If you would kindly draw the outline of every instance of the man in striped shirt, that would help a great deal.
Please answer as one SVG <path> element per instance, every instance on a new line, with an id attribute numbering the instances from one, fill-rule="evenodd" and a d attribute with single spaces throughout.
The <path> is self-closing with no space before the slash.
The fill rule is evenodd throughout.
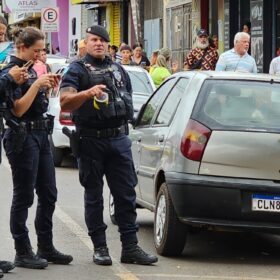
<path id="1" fill-rule="evenodd" d="M 250 34 L 243 32 L 238 32 L 234 38 L 234 48 L 225 52 L 225 53 L 221 54 L 218 61 L 216 65 L 216 71 L 227 71 L 240 72 L 257 73 L 257 68 L 255 60 L 252 56 L 248 54 L 248 52 L 250 41 Z"/>

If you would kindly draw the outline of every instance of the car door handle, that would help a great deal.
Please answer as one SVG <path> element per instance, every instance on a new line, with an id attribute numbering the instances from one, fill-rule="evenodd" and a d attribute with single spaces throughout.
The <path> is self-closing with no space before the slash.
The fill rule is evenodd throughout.
<path id="1" fill-rule="evenodd" d="M 160 143 L 164 142 L 164 135 L 160 135 L 162 136 L 159 136 L 158 141 Z"/>
<path id="2" fill-rule="evenodd" d="M 137 142 L 141 142 L 142 139 L 140 135 L 139 137 L 138 135 Z"/>

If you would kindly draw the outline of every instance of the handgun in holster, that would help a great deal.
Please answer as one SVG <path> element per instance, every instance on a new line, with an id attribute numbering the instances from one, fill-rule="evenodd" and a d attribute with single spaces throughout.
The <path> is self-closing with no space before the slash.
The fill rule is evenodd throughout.
<path id="1" fill-rule="evenodd" d="M 47 120 L 48 118 L 47 127 L 48 134 L 52 134 L 53 132 L 54 124 L 54 120 L 55 116 L 48 114 L 47 115 Z"/>
<path id="2" fill-rule="evenodd" d="M 62 130 L 63 134 L 64 134 L 69 138 L 70 142 L 70 146 L 72 150 L 73 155 L 77 158 L 80 156 L 80 133 L 76 131 L 72 130 L 71 130 L 67 127 L 63 127 Z"/>
<path id="3" fill-rule="evenodd" d="M 12 143 L 13 149 L 15 153 L 21 153 L 23 149 L 24 143 L 26 139 L 27 135 L 27 131 L 26 124 L 25 122 L 19 122 L 19 123 L 12 119 L 6 119 L 6 123 L 15 133 L 13 136 Z"/>

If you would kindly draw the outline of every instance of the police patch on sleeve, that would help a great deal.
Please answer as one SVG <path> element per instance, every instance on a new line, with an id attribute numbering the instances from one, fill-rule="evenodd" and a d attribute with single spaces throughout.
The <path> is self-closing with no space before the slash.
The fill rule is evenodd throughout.
<path id="1" fill-rule="evenodd" d="M 120 82 L 122 78 L 121 73 L 117 70 L 118 71 L 113 71 L 113 74 L 115 78 L 118 82 Z"/>

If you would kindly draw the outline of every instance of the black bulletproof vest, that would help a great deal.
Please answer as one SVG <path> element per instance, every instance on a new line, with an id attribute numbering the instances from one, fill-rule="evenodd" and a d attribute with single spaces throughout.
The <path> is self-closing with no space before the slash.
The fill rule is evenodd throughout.
<path id="1" fill-rule="evenodd" d="M 88 100 L 78 109 L 73 112 L 73 119 L 77 127 L 98 128 L 104 128 L 120 126 L 133 117 L 133 106 L 131 93 L 127 92 L 125 76 L 121 67 L 107 59 L 98 68 L 88 63 L 83 59 L 77 62 L 86 70 L 87 76 L 82 78 L 81 86 L 81 90 L 85 90 L 100 84 L 106 85 L 106 92 L 108 95 L 109 99 L 107 104 L 102 104 L 98 103 L 98 107 L 94 106 L 94 100 Z"/>
<path id="2" fill-rule="evenodd" d="M 27 111 L 20 119 L 21 120 L 33 120 L 40 119 L 42 118 L 44 113 L 47 112 L 49 101 L 46 94 L 47 90 L 48 89 L 40 89 L 35 98 L 32 104 L 28 110 Z M 21 89 L 22 95 L 24 95 L 35 81 L 38 78 L 36 73 L 32 68 L 28 70 L 28 79 L 26 82 L 19 86 Z M 10 62 L 3 70 L 3 71 L 8 72 L 10 68 L 11 68 L 16 65 L 20 67 L 22 67 L 25 62 L 25 61 L 21 60 L 16 57 L 12 57 Z"/>

